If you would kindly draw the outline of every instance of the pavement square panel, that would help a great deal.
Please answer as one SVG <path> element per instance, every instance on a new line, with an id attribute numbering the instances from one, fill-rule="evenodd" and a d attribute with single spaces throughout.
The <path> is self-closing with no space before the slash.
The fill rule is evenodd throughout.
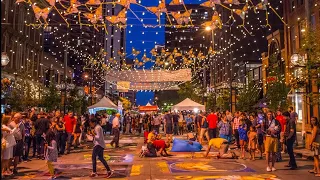
<path id="1" fill-rule="evenodd" d="M 207 159 L 203 158 L 203 154 L 198 153 L 194 154 L 186 153 L 182 153 L 170 157 L 164 158 L 162 158 L 162 161 L 158 162 L 157 165 L 163 173 L 195 173 L 193 172 L 200 173 L 205 173 L 226 172 L 256 172 L 255 170 L 245 165 L 234 160 L 227 160 Z"/>
<path id="2" fill-rule="evenodd" d="M 243 175 L 245 176 L 237 175 L 224 175 L 214 176 L 210 175 L 202 176 L 175 176 L 175 179 L 192 180 L 281 180 L 277 178 L 277 176 L 270 174 L 252 174 L 250 175 Z"/>
<path id="3" fill-rule="evenodd" d="M 104 159 L 109 163 L 132 163 L 133 161 L 133 155 L 131 154 L 114 155 L 112 155 L 104 154 Z M 85 154 L 84 153 L 83 158 L 86 161 L 90 161 L 91 163 L 92 158 L 92 154 Z M 98 159 L 97 161 L 99 161 Z"/>

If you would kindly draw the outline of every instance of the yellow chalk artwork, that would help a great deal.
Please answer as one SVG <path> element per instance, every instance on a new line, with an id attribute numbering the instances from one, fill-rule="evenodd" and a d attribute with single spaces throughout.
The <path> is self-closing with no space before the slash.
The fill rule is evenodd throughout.
<path id="1" fill-rule="evenodd" d="M 130 176 L 137 176 L 141 174 L 141 168 L 144 166 L 142 165 L 133 165 L 131 169 L 131 170 Z"/>
<path id="2" fill-rule="evenodd" d="M 183 162 L 179 163 L 176 163 L 175 166 L 181 168 L 181 169 L 197 171 L 201 170 L 202 171 L 227 171 L 225 170 L 221 170 L 217 169 L 214 167 L 210 165 L 208 165 L 208 162 Z"/>

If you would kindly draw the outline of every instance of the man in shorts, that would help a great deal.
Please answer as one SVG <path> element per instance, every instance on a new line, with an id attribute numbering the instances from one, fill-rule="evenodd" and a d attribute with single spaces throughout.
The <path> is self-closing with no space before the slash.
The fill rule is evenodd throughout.
<path id="1" fill-rule="evenodd" d="M 232 159 L 236 157 L 234 153 L 232 152 L 228 152 L 229 148 L 228 140 L 227 140 L 223 138 L 212 138 L 209 142 L 208 147 L 205 154 L 205 157 L 207 157 L 212 147 L 218 149 L 219 151 L 217 158 L 228 159 Z"/>
<path id="2" fill-rule="evenodd" d="M 276 154 L 279 145 L 278 143 L 278 139 L 281 129 L 279 121 L 277 121 L 274 117 L 273 119 L 272 111 L 268 111 L 267 116 L 266 125 L 265 123 L 266 128 L 264 129 L 266 129 L 265 134 L 266 132 L 265 147 L 266 156 L 267 166 L 267 172 L 276 171 L 275 167 L 274 166 L 276 158 L 275 152 Z M 271 167 L 270 164 L 270 157 L 272 157 L 271 162 Z"/>
<path id="3" fill-rule="evenodd" d="M 173 127 L 173 118 L 171 114 L 167 111 L 164 113 L 166 113 L 164 117 L 165 125 L 165 129 L 167 142 L 171 142 L 172 141 Z"/>

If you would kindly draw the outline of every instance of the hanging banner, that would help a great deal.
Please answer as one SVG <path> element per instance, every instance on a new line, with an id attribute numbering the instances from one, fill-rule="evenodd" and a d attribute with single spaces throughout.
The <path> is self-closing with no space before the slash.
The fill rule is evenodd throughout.
<path id="1" fill-rule="evenodd" d="M 120 92 L 128 92 L 130 88 L 130 82 L 124 81 L 121 81 L 117 82 L 117 90 Z"/>
<path id="2" fill-rule="evenodd" d="M 110 71 L 106 72 L 106 79 L 109 81 L 119 82 L 124 81 L 136 83 L 151 82 L 184 82 L 191 81 L 191 77 L 192 73 L 191 74 L 191 69 L 180 69 L 175 71 L 163 70 L 134 70 L 114 71 Z"/>

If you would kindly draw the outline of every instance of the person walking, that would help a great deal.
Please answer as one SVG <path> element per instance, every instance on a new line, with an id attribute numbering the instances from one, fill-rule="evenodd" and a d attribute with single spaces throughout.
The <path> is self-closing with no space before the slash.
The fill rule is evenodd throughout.
<path id="1" fill-rule="evenodd" d="M 283 112 L 283 116 L 286 121 L 286 127 L 284 135 L 285 137 L 287 149 L 290 159 L 289 164 L 286 166 L 291 168 L 290 169 L 290 170 L 294 170 L 297 169 L 297 166 L 294 153 L 293 150 L 293 146 L 295 141 L 296 131 L 296 126 L 295 121 L 290 118 L 290 114 L 289 112 L 285 112 L 284 114 Z"/>
<path id="2" fill-rule="evenodd" d="M 120 128 L 120 123 L 119 121 L 120 115 L 118 112 L 115 116 L 115 117 L 112 121 L 112 129 L 114 136 L 114 137 L 110 144 L 111 144 L 112 148 L 115 143 L 115 148 L 119 148 L 119 143 L 120 131 L 119 126 Z"/>
<path id="3" fill-rule="evenodd" d="M 45 150 L 46 148 L 45 156 L 47 167 L 48 167 L 49 173 L 51 176 L 50 180 L 51 179 L 56 179 L 55 171 L 54 167 L 53 162 L 57 162 L 58 154 L 57 144 L 56 139 L 56 134 L 51 130 L 49 130 L 46 135 L 45 138 L 46 136 Z"/>
<path id="4" fill-rule="evenodd" d="M 314 173 L 316 177 L 320 177 L 319 161 L 320 149 L 320 124 L 317 118 L 316 117 L 312 117 L 311 119 L 312 137 L 311 141 L 310 142 L 310 147 L 313 152 L 314 158 L 314 167 L 313 169 L 308 171 L 310 173 Z"/>
<path id="5" fill-rule="evenodd" d="M 65 128 L 67 136 L 67 145 L 66 150 L 67 148 L 67 154 L 69 154 L 70 153 L 73 140 L 74 136 L 74 128 L 76 124 L 76 120 L 73 115 L 73 112 L 68 112 L 68 115 L 65 116 L 64 119 Z"/>
<path id="6" fill-rule="evenodd" d="M 214 111 L 212 109 L 210 113 L 207 117 L 207 119 L 209 126 L 209 135 L 210 139 L 215 138 L 216 138 L 217 133 L 216 130 L 218 121 L 218 117 L 216 113 L 212 112 Z"/>
<path id="7" fill-rule="evenodd" d="M 276 168 L 274 167 L 276 159 L 276 153 L 278 150 L 278 145 L 279 147 L 278 140 L 278 136 L 280 133 L 281 129 L 279 121 L 273 118 L 273 114 L 272 111 L 268 111 L 267 116 L 266 122 L 264 126 L 265 128 L 265 134 L 266 138 L 265 143 L 266 159 L 267 165 L 267 172 L 276 171 Z M 271 166 L 270 167 L 270 163 L 271 161 Z"/>
<path id="8" fill-rule="evenodd" d="M 104 153 L 105 145 L 103 131 L 102 127 L 99 125 L 95 118 L 94 118 L 90 120 L 90 127 L 94 129 L 90 132 L 94 135 L 93 141 L 94 145 L 92 153 L 92 172 L 90 176 L 91 177 L 98 177 L 97 170 L 96 158 L 98 157 L 98 158 L 107 170 L 107 174 L 106 178 L 108 178 L 112 176 L 113 172 L 110 168 L 105 159 L 104 158 L 103 151 Z M 119 125 L 119 120 L 116 119 L 120 116 L 117 117 L 118 113 L 113 121 L 114 124 L 117 120 Z M 118 132 L 114 131 L 116 135 L 116 133 Z"/>

